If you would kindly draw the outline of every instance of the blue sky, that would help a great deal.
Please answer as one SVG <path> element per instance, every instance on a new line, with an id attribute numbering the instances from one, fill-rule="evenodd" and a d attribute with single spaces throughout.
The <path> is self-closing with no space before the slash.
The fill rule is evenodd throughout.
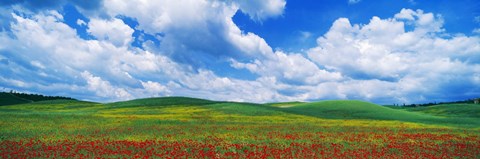
<path id="1" fill-rule="evenodd" d="M 327 99 L 360 99 L 382 104 L 452 101 L 480 97 L 480 1 L 466 0 L 461 2 L 444 0 L 436 1 L 402 0 L 387 1 L 359 0 L 304 0 L 300 1 L 270 0 L 255 1 L 183 0 L 175 1 L 155 0 L 143 2 L 112 0 L 95 1 L 57 0 L 42 3 L 35 1 L 0 1 L 0 88 L 6 91 L 13 90 L 50 95 L 70 96 L 78 99 L 105 102 L 160 96 L 187 96 L 217 100 L 263 102 L 286 101 L 311 101 Z"/>

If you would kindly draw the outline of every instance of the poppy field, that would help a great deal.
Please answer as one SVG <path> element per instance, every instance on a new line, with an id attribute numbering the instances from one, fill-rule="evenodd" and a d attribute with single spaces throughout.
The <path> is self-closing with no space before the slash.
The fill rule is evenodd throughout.
<path id="1" fill-rule="evenodd" d="M 474 110 L 469 117 L 451 117 L 404 110 L 397 110 L 369 103 L 356 101 L 333 101 L 310 103 L 285 103 L 263 104 L 220 102 L 197 99 L 172 97 L 149 99 L 103 104 L 70 100 L 46 101 L 15 105 L 0 106 L 0 158 L 480 158 L 480 125 Z"/>

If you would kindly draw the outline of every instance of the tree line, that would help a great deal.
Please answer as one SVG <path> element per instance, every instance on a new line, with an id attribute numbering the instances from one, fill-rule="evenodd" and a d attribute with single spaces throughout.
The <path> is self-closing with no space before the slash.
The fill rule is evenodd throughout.
<path id="1" fill-rule="evenodd" d="M 433 102 L 417 104 L 394 104 L 394 106 L 398 106 L 411 107 L 415 107 L 428 106 L 444 104 L 472 104 L 474 103 L 474 99 L 466 99 L 468 100 L 463 100 L 448 102 Z"/>
<path id="2" fill-rule="evenodd" d="M 17 92 L 13 90 L 8 91 L 10 92 L 0 92 L 1 93 L 7 93 L 23 99 L 29 100 L 34 102 L 39 101 L 49 100 L 64 99 L 75 100 L 74 98 L 61 96 L 47 96 L 39 94 L 33 94 L 29 93 Z"/>

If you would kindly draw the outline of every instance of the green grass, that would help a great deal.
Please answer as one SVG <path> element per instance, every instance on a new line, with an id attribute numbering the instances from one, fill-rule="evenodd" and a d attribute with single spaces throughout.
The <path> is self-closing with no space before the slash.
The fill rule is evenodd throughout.
<path id="1" fill-rule="evenodd" d="M 106 104 L 108 106 L 112 108 L 127 107 L 148 106 L 163 106 L 182 105 L 186 105 L 184 106 L 191 105 L 204 105 L 217 103 L 219 102 L 207 100 L 195 98 L 183 97 L 160 97 L 158 98 L 151 98 L 137 99 L 128 101 L 118 102 Z"/>
<path id="2" fill-rule="evenodd" d="M 18 97 L 15 96 L 10 93 L 0 92 L 0 106 L 5 105 L 10 105 L 17 104 L 28 103 L 32 102 L 32 101 Z"/>
<path id="3" fill-rule="evenodd" d="M 289 107 L 301 104 L 303 104 L 306 102 L 293 101 L 295 102 L 285 102 L 269 103 L 265 103 L 265 105 L 273 106 L 278 107 Z"/>
<path id="4" fill-rule="evenodd" d="M 92 112 L 90 113 L 96 112 L 99 108 L 103 108 L 104 106 L 97 103 L 83 101 L 73 100 L 61 99 L 56 100 L 51 100 L 34 102 L 21 104 L 12 105 L 8 105 L 0 107 L 0 113 L 8 112 L 13 113 L 19 114 L 17 113 L 28 114 L 63 114 L 61 113 L 70 114 L 84 114 L 87 112 Z"/>
<path id="5" fill-rule="evenodd" d="M 149 140 L 167 141 L 174 144 L 181 143 L 213 143 L 220 147 L 224 146 L 241 153 L 243 149 L 228 146 L 234 144 L 246 146 L 254 144 L 267 146 L 281 149 L 302 148 L 291 143 L 309 144 L 325 144 L 327 148 L 333 144 L 339 144 L 345 147 L 341 151 L 353 149 L 363 150 L 368 149 L 380 150 L 391 144 L 413 144 L 419 142 L 438 145 L 438 149 L 447 144 L 455 148 L 457 142 L 463 144 L 478 143 L 478 139 L 480 127 L 478 116 L 474 116 L 476 109 L 461 107 L 448 107 L 449 113 L 458 115 L 443 115 L 438 111 L 428 114 L 426 110 L 400 109 L 393 109 L 362 101 L 340 100 L 305 103 L 297 102 L 259 104 L 252 103 L 224 102 L 182 97 L 165 97 L 163 98 L 150 98 L 104 104 L 74 100 L 53 100 L 2 106 L 0 108 L 0 141 L 28 141 L 32 139 L 51 144 L 66 140 L 76 143 L 81 143 L 91 141 L 102 141 L 108 142 L 126 140 L 139 142 Z M 114 158 L 118 156 L 108 156 L 105 158 Z M 470 149 L 476 149 L 474 144 Z M 126 150 L 133 150 L 127 146 Z M 42 147 L 49 148 L 48 144 Z M 445 136 L 450 138 L 443 140 Z M 142 147 L 140 151 L 146 150 Z M 164 149 L 155 149 L 159 151 Z"/>
<path id="6" fill-rule="evenodd" d="M 9 115 L 16 114 L 29 115 L 83 115 L 108 118 L 131 118 L 154 119 L 166 121 L 197 122 L 205 123 L 206 122 L 264 122 L 275 123 L 290 122 L 297 123 L 309 121 L 305 123 L 320 121 L 327 123 L 334 123 L 339 120 L 346 120 L 354 122 L 372 121 L 370 122 L 386 121 L 403 122 L 434 125 L 460 127 L 480 127 L 480 122 L 478 114 L 479 107 L 475 105 L 445 105 L 417 108 L 394 109 L 363 101 L 349 100 L 335 100 L 306 103 L 302 102 L 270 103 L 264 104 L 229 102 L 212 101 L 202 99 L 182 97 L 165 97 L 161 98 L 149 98 L 104 104 L 74 100 L 53 100 L 36 102 L 14 105 L 9 105 L 0 107 L 0 114 Z"/>
<path id="7" fill-rule="evenodd" d="M 247 116 L 273 116 L 286 114 L 284 112 L 279 109 L 274 108 L 266 106 L 267 105 L 248 103 L 247 103 L 225 102 L 221 103 L 219 103 L 205 106 L 205 107 L 214 111 L 226 114 L 233 114 Z"/>
<path id="8" fill-rule="evenodd" d="M 439 105 L 430 106 L 414 107 L 407 107 L 399 108 L 407 111 L 416 112 L 438 116 L 447 117 L 463 117 L 480 118 L 480 104 L 443 104 Z"/>
<path id="9" fill-rule="evenodd" d="M 470 118 L 471 116 L 444 117 L 440 116 L 434 116 L 437 114 L 427 114 L 407 111 L 399 109 L 394 109 L 362 101 L 348 100 L 333 100 L 331 101 L 324 101 L 301 104 L 291 107 L 283 108 L 288 112 L 297 114 L 329 119 L 357 119 L 380 120 L 393 120 L 409 122 L 414 122 L 430 124 L 454 125 L 473 126 L 479 126 L 480 122 L 478 119 Z"/>

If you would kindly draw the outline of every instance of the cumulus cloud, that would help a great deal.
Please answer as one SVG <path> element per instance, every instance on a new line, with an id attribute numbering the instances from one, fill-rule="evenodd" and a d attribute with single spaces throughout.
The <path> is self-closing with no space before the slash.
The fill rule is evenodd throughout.
<path id="1" fill-rule="evenodd" d="M 111 19 L 113 20 L 91 19 L 88 24 L 88 28 L 87 32 L 88 32 L 94 36 L 101 40 L 105 40 L 110 42 L 116 46 L 125 46 L 127 45 L 133 40 L 132 35 L 134 31 L 134 30 L 127 25 L 121 20 L 116 18 Z"/>
<path id="2" fill-rule="evenodd" d="M 284 0 L 271 0 L 250 2 L 238 1 L 199 1 L 195 0 L 167 1 L 163 0 L 139 2 L 129 1 L 107 0 L 105 7 L 106 13 L 113 17 L 120 15 L 136 19 L 139 22 L 137 28 L 153 35 L 162 34 L 160 46 L 157 47 L 162 53 L 170 57 L 177 62 L 186 63 L 197 65 L 207 65 L 212 62 L 212 58 L 227 56 L 228 57 L 243 58 L 247 57 L 264 56 L 273 52 L 265 41 L 254 33 L 241 31 L 231 18 L 239 11 L 245 12 L 255 19 L 263 20 L 270 17 L 274 17 L 282 14 L 286 3 Z M 195 56 L 195 60 L 190 59 Z"/>
<path id="3" fill-rule="evenodd" d="M 419 10 L 403 9 L 392 18 L 384 19 L 373 17 L 368 24 L 362 25 L 356 24 L 352 25 L 346 17 L 336 20 L 328 32 L 323 36 L 317 39 L 318 46 L 308 51 L 309 57 L 318 64 L 347 75 L 354 80 L 368 80 L 379 79 L 386 82 L 396 92 L 393 96 L 407 98 L 404 100 L 419 101 L 436 96 L 448 97 L 439 94 L 446 94 L 453 89 L 462 89 L 457 93 L 471 94 L 478 90 L 474 85 L 474 81 L 470 79 L 479 66 L 477 53 L 480 53 L 480 39 L 476 37 L 468 37 L 464 35 L 448 35 L 443 28 L 443 20 L 441 16 Z M 407 26 L 411 26 L 414 30 L 406 30 Z M 358 88 L 359 94 L 366 94 L 361 92 L 363 88 Z"/>
<path id="4" fill-rule="evenodd" d="M 256 73 L 262 76 L 273 76 L 287 83 L 306 84 L 311 84 L 309 85 L 317 84 L 321 82 L 332 81 L 338 81 L 343 78 L 340 72 L 331 72 L 324 70 L 318 68 L 318 66 L 298 53 L 287 54 L 280 51 L 275 52 L 273 57 L 267 59 L 261 60 L 256 60 L 251 63 L 243 63 L 233 60 L 232 61 L 232 67 L 239 69 L 246 69 L 254 73 Z"/>
<path id="5" fill-rule="evenodd" d="M 368 24 L 352 24 L 348 18 L 338 18 L 327 33 L 317 39 L 317 46 L 305 52 L 287 53 L 280 50 L 273 50 L 263 38 L 254 33 L 241 30 L 231 18 L 238 12 L 243 12 L 256 21 L 283 15 L 286 2 L 282 0 L 271 0 L 248 3 L 241 1 L 204 1 L 192 0 L 168 1 L 164 0 L 135 2 L 131 1 L 106 0 L 99 3 L 102 9 L 87 15 L 85 21 L 77 21 L 77 25 L 85 25 L 92 39 L 81 39 L 77 30 L 66 24 L 62 14 L 53 10 L 37 10 L 33 12 L 22 9 L 28 2 L 15 3 L 16 7 L 0 13 L 2 19 L 10 19 L 0 34 L 0 67 L 2 71 L 0 81 L 1 87 L 54 92 L 68 91 L 67 95 L 82 99 L 112 101 L 143 97 L 172 95 L 197 97 L 218 100 L 259 102 L 330 99 L 363 99 L 381 103 L 394 101 L 401 102 L 413 102 L 431 99 L 449 99 L 452 91 L 462 97 L 479 96 L 480 70 L 479 61 L 480 37 L 447 33 L 443 27 L 443 18 L 439 15 L 418 10 L 404 9 L 386 20 L 373 16 Z M 211 68 L 231 66 L 231 71 L 245 71 L 252 74 L 253 79 L 240 79 L 229 76 L 221 76 Z M 135 32 L 153 37 L 139 43 L 142 47 L 132 46 Z M 124 18 L 134 19 L 135 26 L 127 25 Z M 74 2 L 61 1 L 78 5 Z"/>
<path id="6" fill-rule="evenodd" d="M 260 82 L 231 79 L 226 77 L 219 77 L 213 72 L 209 70 L 197 69 L 176 62 L 159 52 L 154 53 L 137 48 L 125 47 L 131 40 L 133 30 L 118 19 L 101 19 L 91 18 L 88 24 L 88 32 L 98 40 L 86 40 L 79 37 L 74 29 L 63 23 L 63 16 L 54 10 L 29 15 L 17 14 L 11 15 L 15 20 L 10 27 L 13 37 L 5 32 L 0 33 L 0 41 L 8 46 L 2 45 L 0 51 L 5 52 L 4 59 L 10 66 L 2 65 L 3 68 L 19 65 L 17 69 L 11 70 L 10 74 L 15 75 L 7 79 L 2 79 L 9 87 L 24 88 L 46 88 L 42 83 L 63 89 L 69 86 L 77 90 L 70 92 L 74 96 L 83 99 L 106 100 L 124 100 L 129 98 L 159 95 L 169 95 L 172 90 L 176 90 L 173 95 L 181 95 L 221 100 L 254 101 L 273 101 L 285 97 L 280 95 L 273 88 L 257 89 L 261 86 Z M 24 80 L 39 79 L 43 81 L 33 81 L 29 83 Z M 271 50 L 262 39 L 255 35 L 255 37 L 261 39 L 266 47 Z M 23 62 L 27 62 L 28 67 L 24 66 Z M 240 99 L 239 94 L 244 94 Z"/>
<path id="7" fill-rule="evenodd" d="M 125 89 L 112 86 L 109 82 L 104 80 L 99 77 L 93 75 L 87 71 L 81 72 L 81 76 L 86 80 L 88 90 L 95 92 L 96 95 L 102 97 L 112 97 L 120 99 L 127 99 L 127 100 L 132 98 L 132 95 L 128 93 Z"/>
<path id="8" fill-rule="evenodd" d="M 150 94 L 155 96 L 159 96 L 161 94 L 165 94 L 170 92 L 167 87 L 157 82 L 154 82 L 150 81 L 144 82 L 142 81 L 141 83 L 145 90 L 146 91 Z"/>
<path id="9" fill-rule="evenodd" d="M 82 26 L 86 25 L 86 22 L 80 19 L 77 19 L 76 24 L 80 26 Z"/>
<path id="10" fill-rule="evenodd" d="M 286 4 L 286 0 L 272 0 L 252 1 L 237 0 L 233 2 L 238 5 L 242 12 L 249 15 L 251 19 L 259 21 L 263 20 L 267 18 L 282 15 Z"/>

